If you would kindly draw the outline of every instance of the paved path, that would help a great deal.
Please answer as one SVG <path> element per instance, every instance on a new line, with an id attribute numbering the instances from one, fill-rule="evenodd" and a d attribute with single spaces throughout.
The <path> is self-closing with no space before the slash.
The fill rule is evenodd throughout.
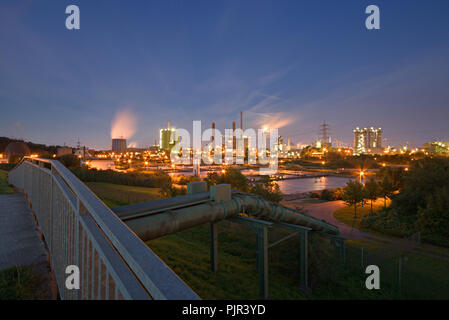
<path id="1" fill-rule="evenodd" d="M 346 206 L 343 201 L 331 201 L 317 204 L 309 205 L 304 208 L 307 214 L 316 218 L 321 219 L 339 228 L 340 233 L 345 239 L 365 240 L 363 241 L 373 242 L 395 248 L 395 244 L 397 240 L 367 233 L 351 227 L 341 222 L 334 218 L 333 213 L 337 210 Z M 416 254 L 435 258 L 449 262 L 449 258 L 448 257 L 420 251 L 413 249 L 404 249 L 407 251 Z"/>
<path id="2" fill-rule="evenodd" d="M 342 236 L 348 239 L 371 240 L 388 241 L 388 239 L 363 232 L 357 229 L 351 227 L 341 222 L 334 218 L 333 212 L 339 209 L 346 207 L 343 201 L 331 201 L 322 203 L 310 205 L 305 207 L 306 213 L 316 218 L 324 220 L 333 225 L 337 226 Z"/>
<path id="3" fill-rule="evenodd" d="M 0 194 L 0 270 L 6 268 L 14 266 L 24 266 L 47 263 L 46 252 L 39 237 L 39 233 L 35 222 L 23 194 L 18 193 L 12 194 Z"/>

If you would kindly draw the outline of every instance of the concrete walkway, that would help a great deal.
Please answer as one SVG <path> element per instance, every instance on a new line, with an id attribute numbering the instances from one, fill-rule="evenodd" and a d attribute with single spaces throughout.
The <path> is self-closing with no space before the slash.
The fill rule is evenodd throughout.
<path id="1" fill-rule="evenodd" d="M 24 195 L 20 193 L 12 194 L 0 194 L 0 270 L 6 268 L 16 266 L 25 266 L 41 264 L 47 264 L 47 259 L 46 252 L 41 241 L 37 227 L 27 203 Z"/>

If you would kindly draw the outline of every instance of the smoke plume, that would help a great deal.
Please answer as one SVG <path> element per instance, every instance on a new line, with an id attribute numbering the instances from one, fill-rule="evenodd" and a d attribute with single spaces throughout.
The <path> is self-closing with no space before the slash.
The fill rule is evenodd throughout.
<path id="1" fill-rule="evenodd" d="M 117 111 L 113 120 L 111 124 L 111 139 L 121 138 L 128 139 L 132 137 L 136 131 L 137 119 L 132 110 L 128 109 L 123 109 Z"/>

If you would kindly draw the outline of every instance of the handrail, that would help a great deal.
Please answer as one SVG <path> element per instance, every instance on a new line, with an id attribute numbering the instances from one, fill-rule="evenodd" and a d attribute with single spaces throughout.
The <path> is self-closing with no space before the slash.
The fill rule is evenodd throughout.
<path id="1" fill-rule="evenodd" d="M 26 157 L 9 173 L 10 183 L 26 192 L 49 245 L 50 255 L 62 298 L 79 298 L 102 297 L 102 292 L 109 288 L 107 281 L 112 279 L 119 291 L 113 298 L 141 299 L 145 296 L 154 299 L 195 299 L 199 298 L 146 244 L 83 183 L 69 170 L 57 160 Z M 77 262 L 80 266 L 81 277 L 89 286 L 87 294 L 81 289 L 81 297 L 66 291 L 63 271 L 64 263 Z M 45 164 L 50 165 L 50 170 L 44 168 Z M 103 266 L 108 271 L 102 275 Z M 63 248 L 58 250 L 62 242 Z"/>

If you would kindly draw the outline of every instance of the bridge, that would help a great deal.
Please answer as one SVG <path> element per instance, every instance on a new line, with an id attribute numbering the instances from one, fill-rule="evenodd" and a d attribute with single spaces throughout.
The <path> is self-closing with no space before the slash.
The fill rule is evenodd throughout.
<path id="1" fill-rule="evenodd" d="M 268 298 L 268 249 L 278 243 L 267 244 L 267 228 L 274 226 L 294 231 L 300 238 L 301 274 L 301 287 L 307 290 L 307 238 L 309 232 L 317 232 L 324 236 L 332 238 L 340 247 L 344 257 L 344 242 L 335 226 L 288 208 L 274 204 L 254 196 L 231 190 L 230 185 L 212 186 L 209 193 L 204 182 L 188 184 L 188 195 L 179 197 L 137 204 L 110 209 L 83 183 L 58 161 L 38 158 L 24 158 L 9 174 L 9 183 L 25 194 L 41 228 L 45 242 L 49 252 L 51 265 L 55 276 L 61 299 L 136 299 L 140 300 L 157 299 L 198 300 L 199 296 L 172 271 L 144 242 L 168 234 L 206 223 L 211 224 L 211 269 L 216 272 L 218 268 L 217 222 L 223 219 L 252 226 L 257 234 L 257 263 L 259 274 L 260 298 Z M 66 268 L 70 265 L 79 266 L 81 287 L 78 291 L 66 288 Z"/>

